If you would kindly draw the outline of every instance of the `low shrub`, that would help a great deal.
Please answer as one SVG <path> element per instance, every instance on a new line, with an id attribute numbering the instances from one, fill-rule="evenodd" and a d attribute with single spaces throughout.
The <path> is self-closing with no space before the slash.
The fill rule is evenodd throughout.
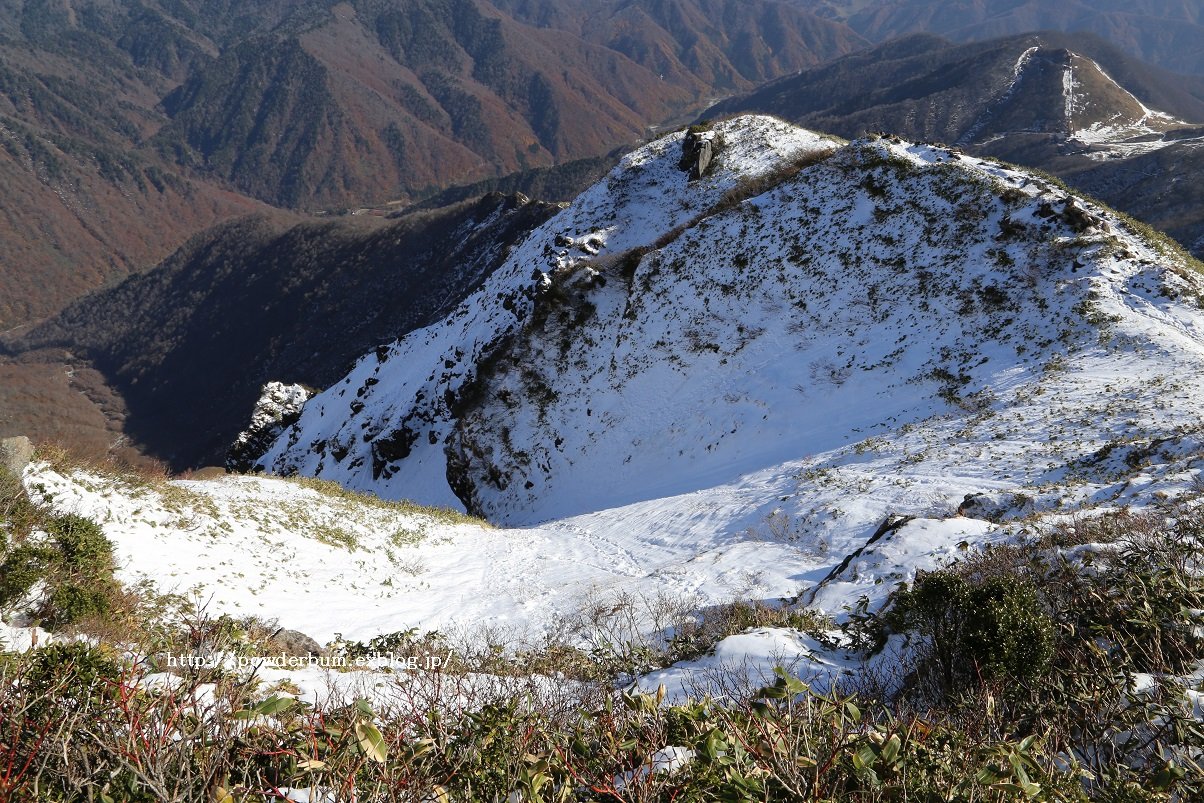
<path id="1" fill-rule="evenodd" d="M 0 688 L 0 732 L 20 737 L 0 739 L 0 765 L 16 769 L 0 776 L 0 800 L 251 801 L 284 799 L 284 789 L 308 789 L 308 799 L 373 801 L 709 801 L 733 803 L 774 800 L 867 802 L 884 800 L 1085 801 L 1075 775 L 1058 771 L 1053 755 L 1038 737 L 1009 740 L 969 733 L 947 722 L 912 715 L 903 717 L 851 695 L 821 694 L 783 672 L 747 700 L 666 702 L 663 694 L 632 690 L 561 709 L 531 686 L 525 693 L 489 693 L 469 677 L 444 678 L 431 702 L 416 699 L 415 686 L 399 686 L 393 702 L 335 699 L 315 706 L 286 696 L 255 694 L 218 684 L 208 705 L 197 681 L 150 694 L 140 689 L 137 667 L 120 667 L 94 648 L 68 644 L 34 652 Z"/>
<path id="2" fill-rule="evenodd" d="M 889 619 L 895 630 L 917 632 L 930 639 L 932 664 L 943 692 L 950 693 L 975 682 L 1003 678 L 1031 680 L 1045 673 L 1053 653 L 1053 621 L 1043 608 L 1031 583 L 1027 579 L 996 577 L 973 583 L 956 571 L 940 571 L 919 575 L 912 588 L 898 594 Z"/>
<path id="3" fill-rule="evenodd" d="M 1204 508 L 1182 504 L 1167 511 L 1137 515 L 1122 511 L 1058 526 L 1026 543 L 993 547 L 942 571 L 921 575 L 912 587 L 895 595 L 893 607 L 881 620 L 887 628 L 908 634 L 916 648 L 917 670 L 904 684 L 894 706 L 928 708 L 953 721 L 971 722 L 1009 740 L 1041 734 L 1050 747 L 1083 768 L 1092 798 L 1111 801 L 1204 799 L 1204 770 L 1198 763 L 1204 747 L 1204 732 L 1185 693 L 1183 681 L 1204 659 L 1204 567 L 1199 556 L 1204 545 Z"/>
<path id="4" fill-rule="evenodd" d="M 52 629 L 74 624 L 89 618 L 106 616 L 120 591 L 113 576 L 114 564 L 111 544 L 95 522 L 75 514 L 55 515 L 31 502 L 22 487 L 6 483 L 0 477 L 0 493 L 2 497 L 0 528 L 8 537 L 0 562 L 0 610 L 20 610 L 23 615 Z"/>
<path id="5" fill-rule="evenodd" d="M 29 499 L 20 478 L 4 468 L 0 466 L 0 550 L 9 544 L 22 539 L 43 520 L 42 512 Z"/>

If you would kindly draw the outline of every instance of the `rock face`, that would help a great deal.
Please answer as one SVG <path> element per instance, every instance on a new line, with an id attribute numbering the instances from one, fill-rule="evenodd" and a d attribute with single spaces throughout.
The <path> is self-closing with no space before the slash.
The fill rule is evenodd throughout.
<path id="1" fill-rule="evenodd" d="M 687 171 L 689 181 L 696 181 L 704 175 L 711 166 L 714 159 L 724 145 L 724 138 L 719 132 L 708 130 L 703 131 L 691 129 L 686 135 L 682 142 L 682 159 L 678 166 Z"/>
<path id="2" fill-rule="evenodd" d="M 284 429 L 296 422 L 305 403 L 313 394 L 300 385 L 288 385 L 278 382 L 269 382 L 264 387 L 253 413 L 250 425 L 238 437 L 229 450 L 226 465 L 228 470 L 236 472 L 247 472 L 260 469 L 256 462 L 256 456 L 262 453 Z"/>
<path id="3" fill-rule="evenodd" d="M 14 474 L 19 475 L 33 458 L 35 449 L 28 437 L 21 436 L 0 439 L 0 469 L 6 470 Z"/>

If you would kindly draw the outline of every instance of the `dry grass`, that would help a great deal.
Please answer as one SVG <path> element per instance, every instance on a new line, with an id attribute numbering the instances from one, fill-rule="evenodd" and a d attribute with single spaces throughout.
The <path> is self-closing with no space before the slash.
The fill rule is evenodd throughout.
<path id="1" fill-rule="evenodd" d="M 373 494 L 348 489 L 336 482 L 321 479 L 297 476 L 284 478 L 284 481 L 315 491 L 325 497 L 349 503 L 358 506 L 369 507 L 386 511 L 426 517 L 443 524 L 457 525 L 462 524 L 488 528 L 493 526 L 483 519 L 448 508 L 422 505 L 408 500 L 388 500 Z"/>

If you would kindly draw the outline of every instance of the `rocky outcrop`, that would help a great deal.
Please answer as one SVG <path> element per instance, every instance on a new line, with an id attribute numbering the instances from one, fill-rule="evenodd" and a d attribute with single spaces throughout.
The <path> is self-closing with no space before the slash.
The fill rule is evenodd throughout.
<path id="1" fill-rule="evenodd" d="M 230 471 L 244 473 L 263 469 L 256 462 L 258 458 L 283 430 L 297 421 L 304 405 L 314 393 L 300 385 L 270 382 L 265 385 L 253 412 L 250 424 L 237 438 L 228 451 L 225 467 Z"/>
<path id="2" fill-rule="evenodd" d="M 705 175 L 725 143 L 722 134 L 713 130 L 704 130 L 697 127 L 691 127 L 682 142 L 682 157 L 678 167 L 688 172 L 688 181 L 695 181 Z"/>
<path id="3" fill-rule="evenodd" d="M 273 633 L 266 645 L 267 650 L 272 654 L 294 657 L 325 656 L 329 653 L 315 639 L 300 631 L 282 628 Z"/>

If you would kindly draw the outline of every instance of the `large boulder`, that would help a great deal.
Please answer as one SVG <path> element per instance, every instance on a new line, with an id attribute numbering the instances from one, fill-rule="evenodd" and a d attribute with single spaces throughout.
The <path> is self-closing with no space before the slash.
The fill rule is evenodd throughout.
<path id="1" fill-rule="evenodd" d="M 32 459 L 35 451 L 33 443 L 26 436 L 18 436 L 0 439 L 0 469 L 6 470 L 19 476 Z"/>
<path id="2" fill-rule="evenodd" d="M 279 654 L 296 657 L 325 656 L 329 653 L 314 639 L 301 631 L 286 629 L 281 629 L 273 633 L 266 645 L 267 649 L 273 654 Z"/>
<path id="3" fill-rule="evenodd" d="M 712 130 L 704 130 L 691 126 L 682 142 L 682 156 L 678 166 L 688 172 L 688 181 L 694 181 L 705 175 L 714 158 L 725 144 L 724 139 L 720 133 Z"/>

